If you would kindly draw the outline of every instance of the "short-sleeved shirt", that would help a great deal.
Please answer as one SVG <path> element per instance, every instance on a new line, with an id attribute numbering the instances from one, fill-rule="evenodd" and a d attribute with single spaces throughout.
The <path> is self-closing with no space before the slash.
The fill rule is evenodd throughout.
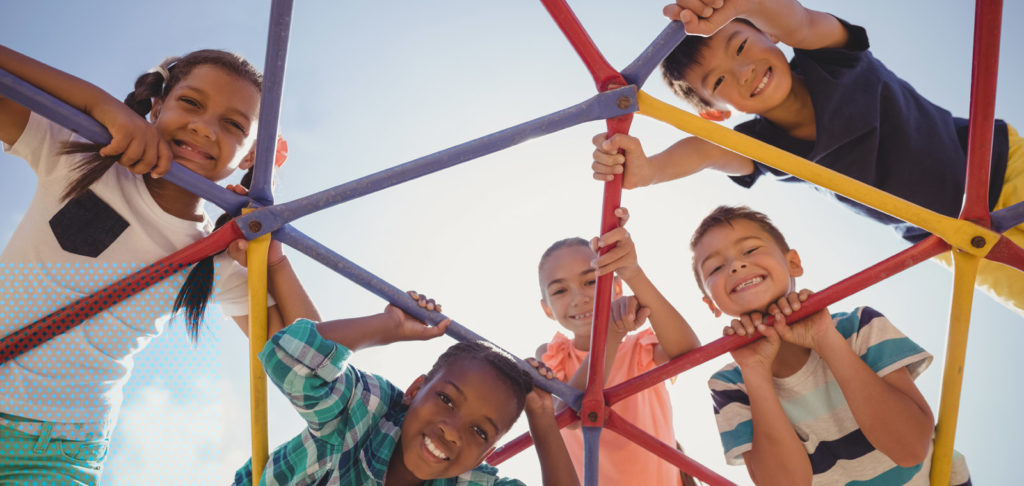
<path id="1" fill-rule="evenodd" d="M 840 20 L 850 34 L 848 44 L 841 48 L 810 50 L 795 49 L 790 65 L 795 74 L 803 77 L 812 101 L 817 131 L 815 141 L 798 140 L 761 116 L 735 126 L 736 130 L 921 206 L 951 217 L 959 216 L 964 193 L 968 124 L 966 119 L 954 117 L 946 110 L 928 101 L 908 83 L 895 75 L 870 53 L 866 30 Z M 1006 123 L 996 119 L 992 151 L 989 208 L 994 208 L 1000 194 L 1005 174 L 1008 148 Z M 924 230 L 821 188 L 856 211 L 892 227 L 906 240 L 916 243 L 928 235 Z M 731 177 L 738 184 L 748 188 L 764 175 L 772 175 L 785 182 L 805 182 L 757 161 L 752 174 Z"/>
<path id="2" fill-rule="evenodd" d="M 678 486 L 681 481 L 679 469 L 631 441 L 615 433 L 604 432 L 600 438 L 599 483 L 613 485 Z M 611 406 L 613 410 L 627 420 L 670 446 L 675 444 L 671 404 L 668 391 L 664 383 L 658 383 Z M 655 368 L 654 350 L 659 343 L 652 329 L 648 328 L 626 336 L 617 351 L 613 365 L 605 382 L 607 386 L 612 386 Z M 555 372 L 557 379 L 566 381 L 572 377 L 589 353 L 576 349 L 569 338 L 557 332 L 541 359 Z M 583 478 L 584 458 L 582 430 L 563 428 L 561 433 L 579 477 Z"/>
<path id="3" fill-rule="evenodd" d="M 273 336 L 259 356 L 270 379 L 287 397 L 308 425 L 301 433 L 273 451 L 262 475 L 260 485 L 288 485 L 349 486 L 382 485 L 388 465 L 398 441 L 408 406 L 402 403 L 404 392 L 383 378 L 354 368 L 346 362 L 351 354 L 350 349 L 321 337 L 312 321 L 301 319 Z M 525 486 L 519 480 L 496 477 L 497 469 L 485 463 L 457 477 L 426 481 L 426 486 Z M 234 485 L 251 485 L 251 460 L 235 473 Z"/>
<path id="4" fill-rule="evenodd" d="M 0 337 L 7 336 L 60 308 L 99 289 L 208 235 L 214 226 L 208 217 L 201 221 L 184 220 L 165 212 L 151 196 L 142 177 L 115 163 L 81 197 L 61 202 L 60 195 L 76 174 L 75 167 L 84 156 L 63 154 L 64 143 L 85 141 L 71 131 L 33 112 L 16 143 L 4 146 L 4 151 L 24 159 L 37 175 L 37 185 L 30 204 L 0 256 L 0 313 Z M 133 356 L 164 331 L 174 298 L 183 280 L 183 273 L 147 289 L 85 321 L 73 329 L 0 367 L 0 423 L 30 434 L 40 434 L 42 420 L 53 424 L 53 436 L 75 440 L 88 440 L 111 436 L 133 364 Z M 227 315 L 248 315 L 248 295 L 245 270 L 224 254 L 218 256 L 214 296 Z"/>
<path id="5" fill-rule="evenodd" d="M 813 474 L 813 484 L 821 485 L 844 484 L 851 481 L 865 481 L 857 484 L 928 484 L 931 452 L 925 462 L 911 467 L 900 467 L 868 441 L 859 427 L 837 382 L 822 357 L 812 350 L 805 365 L 790 377 L 774 378 L 774 386 L 785 413 L 807 451 Z M 832 318 L 839 332 L 857 355 L 880 377 L 902 368 L 906 368 L 913 379 L 919 376 L 933 360 L 931 355 L 899 331 L 880 313 L 869 307 L 860 307 L 852 312 L 832 314 Z M 734 465 L 743 463 L 743 454 L 752 449 L 753 427 L 749 398 L 740 368 L 734 362 L 714 374 L 709 381 L 717 423 L 727 462 Z M 961 484 L 969 480 L 962 456 L 954 463 L 953 484 Z"/>

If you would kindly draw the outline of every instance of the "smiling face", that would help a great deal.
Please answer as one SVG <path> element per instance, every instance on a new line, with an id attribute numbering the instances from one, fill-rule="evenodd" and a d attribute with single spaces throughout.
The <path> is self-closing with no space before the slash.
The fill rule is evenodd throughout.
<path id="1" fill-rule="evenodd" d="M 212 181 L 219 181 L 232 173 L 250 149 L 255 136 L 260 97 L 258 89 L 250 82 L 214 65 L 198 65 L 169 92 L 165 99 L 155 99 L 151 118 L 164 140 L 170 145 L 173 155 L 173 160 Z"/>
<path id="2" fill-rule="evenodd" d="M 401 428 L 400 445 L 400 456 L 405 468 L 417 478 L 423 480 L 454 477 L 472 469 L 481 463 L 492 450 L 496 442 L 513 425 L 521 410 L 516 403 L 516 396 L 508 386 L 499 386 L 507 381 L 490 365 L 484 361 L 469 356 L 452 362 L 428 381 L 422 375 L 406 392 L 409 409 Z"/>
<path id="3" fill-rule="evenodd" d="M 765 33 L 745 23 L 733 21 L 708 38 L 692 66 L 683 75 L 684 80 L 695 89 L 696 93 L 717 109 L 726 109 L 730 106 L 745 113 L 767 114 L 786 100 L 792 88 L 792 76 L 786 56 Z"/>
<path id="4" fill-rule="evenodd" d="M 546 315 L 555 320 L 576 337 L 589 336 L 591 331 L 597 277 L 591 262 L 597 256 L 589 247 L 580 245 L 572 245 L 559 248 L 546 257 L 539 270 L 539 276 L 543 299 L 540 301 Z"/>
<path id="5" fill-rule="evenodd" d="M 794 278 L 801 275 L 803 271 L 796 250 L 783 251 L 769 233 L 754 222 L 746 219 L 735 219 L 727 223 L 719 224 L 708 230 L 694 246 L 694 260 L 700 285 L 706 293 L 705 301 L 725 314 L 736 317 L 754 311 L 762 311 L 794 288 Z"/>

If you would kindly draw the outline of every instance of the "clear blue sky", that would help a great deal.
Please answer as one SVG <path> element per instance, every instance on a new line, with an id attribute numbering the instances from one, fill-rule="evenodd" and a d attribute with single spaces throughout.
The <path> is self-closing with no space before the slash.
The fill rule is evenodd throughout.
<path id="1" fill-rule="evenodd" d="M 296 2 L 280 126 L 292 149 L 276 194 L 279 201 L 290 200 L 575 104 L 595 93 L 590 77 L 539 2 Z M 557 329 L 540 311 L 535 269 L 538 256 L 550 242 L 570 235 L 593 236 L 598 227 L 601 186 L 590 179 L 590 137 L 604 128 L 595 121 L 301 219 L 295 226 L 398 287 L 420 289 L 444 302 L 446 313 L 519 355 L 528 356 Z M 223 484 L 248 457 L 246 344 L 232 322 L 211 322 L 198 350 L 188 348 L 179 322 L 139 356 L 105 473 L 107 484 L 175 484 Z M 808 272 L 798 285 L 819 290 L 905 247 L 890 230 L 864 220 L 806 188 L 768 184 L 744 191 L 717 174 L 702 174 L 686 180 L 625 193 L 642 265 L 707 343 L 718 337 L 725 320 L 715 320 L 702 305 L 688 269 L 687 240 L 698 220 L 717 204 L 747 204 L 770 214 L 801 254 Z M 186 0 L 161 4 L 123 0 L 102 2 L 19 2 L 6 6 L 0 20 L 2 43 L 88 80 L 122 98 L 135 78 L 167 56 L 209 46 L 240 52 L 262 67 L 270 1 L 220 2 Z M 967 2 L 914 0 L 905 2 L 816 0 L 807 5 L 867 27 L 874 54 L 929 98 L 960 116 L 967 116 L 974 8 Z M 957 445 L 968 458 L 976 484 L 1014 484 L 1016 437 L 1024 428 L 1014 370 L 1023 368 L 1024 320 L 979 294 L 975 303 Z M 917 383 L 937 413 L 951 281 L 949 272 L 929 261 L 831 307 L 836 311 L 872 304 L 937 358 Z M 663 27 L 662 1 L 639 2 L 572 1 L 572 7 L 613 66 L 625 67 Z M 720 358 L 684 374 L 671 386 L 678 439 L 692 456 L 740 484 L 750 484 L 744 468 L 724 466 L 705 381 L 726 359 Z M 378 312 L 384 302 L 292 251 L 292 258 L 324 316 L 343 317 Z M 445 338 L 429 343 L 402 344 L 360 352 L 353 362 L 405 386 L 451 341 Z M 1012 21 L 1024 18 L 1024 4 L 1006 1 L 997 116 L 1024 125 L 1024 98 L 1014 93 L 1024 65 L 1008 46 L 1024 45 L 1024 36 Z M 0 241 L 6 241 L 32 196 L 34 175 L 20 160 L 2 154 Z M 302 423 L 280 396 L 271 392 L 271 446 L 297 434 Z M 660 150 L 684 134 L 638 115 L 632 129 L 650 151 Z M 529 451 L 501 468 L 506 473 L 539 485 L 535 457 Z M 644 88 L 657 98 L 675 101 L 656 77 Z"/>

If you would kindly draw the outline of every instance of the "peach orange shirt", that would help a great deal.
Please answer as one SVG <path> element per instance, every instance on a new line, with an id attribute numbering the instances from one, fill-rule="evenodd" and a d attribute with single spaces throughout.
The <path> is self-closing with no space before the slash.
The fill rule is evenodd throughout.
<path id="1" fill-rule="evenodd" d="M 601 432 L 599 464 L 599 484 L 612 485 L 679 486 L 681 482 L 678 469 L 645 449 L 609 430 Z M 671 407 L 668 392 L 663 382 L 655 386 L 624 399 L 612 406 L 613 410 L 643 430 L 669 445 L 675 444 Z M 605 386 L 615 385 L 655 367 L 653 352 L 658 341 L 652 330 L 648 328 L 639 332 L 627 335 L 617 352 L 616 357 Z M 557 332 L 542 359 L 556 374 L 561 381 L 568 381 L 573 375 L 587 356 L 587 352 L 576 349 L 569 338 Z M 583 478 L 583 442 L 581 429 L 571 430 L 565 428 L 561 432 L 579 477 Z"/>

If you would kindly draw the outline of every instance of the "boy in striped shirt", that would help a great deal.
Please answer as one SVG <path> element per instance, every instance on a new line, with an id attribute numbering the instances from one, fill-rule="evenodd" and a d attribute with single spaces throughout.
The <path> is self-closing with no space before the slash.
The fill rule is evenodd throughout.
<path id="1" fill-rule="evenodd" d="M 880 313 L 868 307 L 830 315 L 826 308 L 798 322 L 785 324 L 785 316 L 799 309 L 811 291 L 795 291 L 795 278 L 803 274 L 800 258 L 766 216 L 749 208 L 720 206 L 702 221 L 692 238 L 693 270 L 706 302 L 717 317 L 724 313 L 737 318 L 724 331 L 726 335 L 762 333 L 765 337 L 731 352 L 735 361 L 714 374 L 709 382 L 722 443 L 729 464 L 745 464 L 755 484 L 928 484 L 934 422 L 932 411 L 913 381 L 930 363 L 933 357 L 901 333 Z M 971 484 L 962 456 L 956 454 L 951 485 Z M 771 328 L 762 323 L 768 314 L 777 319 Z"/>

